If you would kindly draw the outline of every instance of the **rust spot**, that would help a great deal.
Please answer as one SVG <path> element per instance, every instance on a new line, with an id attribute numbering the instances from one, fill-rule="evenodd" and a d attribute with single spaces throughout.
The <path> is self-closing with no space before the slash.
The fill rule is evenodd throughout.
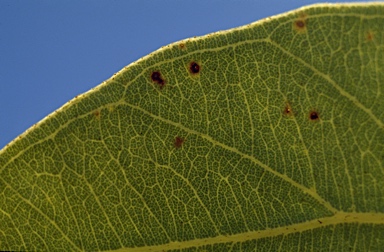
<path id="1" fill-rule="evenodd" d="M 160 89 L 162 89 L 164 87 L 165 83 L 164 79 L 162 77 L 160 72 L 158 71 L 154 71 L 156 72 L 152 72 L 151 76 L 151 80 L 159 85 Z"/>
<path id="2" fill-rule="evenodd" d="M 185 141 L 186 140 L 182 138 L 178 136 L 177 136 L 174 141 L 174 144 L 175 148 L 181 148 L 183 144 Z"/>
<path id="3" fill-rule="evenodd" d="M 317 111 L 311 111 L 309 115 L 309 119 L 312 121 L 316 121 L 319 120 L 319 115 Z"/>
<path id="4" fill-rule="evenodd" d="M 189 68 L 190 72 L 193 74 L 198 74 L 200 72 L 200 68 L 199 64 L 193 61 L 193 62 L 190 63 Z"/>

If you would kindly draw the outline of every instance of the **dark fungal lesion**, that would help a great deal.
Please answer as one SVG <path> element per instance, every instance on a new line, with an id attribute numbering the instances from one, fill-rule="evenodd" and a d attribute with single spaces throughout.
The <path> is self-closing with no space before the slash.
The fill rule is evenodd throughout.
<path id="1" fill-rule="evenodd" d="M 295 26 L 299 29 L 301 29 L 305 28 L 305 21 L 303 20 L 296 20 L 295 22 Z"/>
<path id="2" fill-rule="evenodd" d="M 293 116 L 293 113 L 292 108 L 290 104 L 291 103 L 286 102 L 283 110 L 283 115 L 286 116 Z"/>
<path id="3" fill-rule="evenodd" d="M 198 74 L 200 72 L 201 68 L 199 64 L 197 62 L 194 61 L 190 62 L 189 67 L 189 69 L 190 73 L 194 74 Z"/>
<path id="4" fill-rule="evenodd" d="M 319 113 L 317 111 L 313 110 L 311 111 L 310 111 L 309 115 L 309 119 L 312 121 L 318 121 L 319 119 Z"/>
<path id="5" fill-rule="evenodd" d="M 160 89 L 162 89 L 165 85 L 165 81 L 160 72 L 161 71 L 155 71 L 151 73 L 151 80 L 155 83 L 159 85 Z"/>
<path id="6" fill-rule="evenodd" d="M 301 14 L 293 23 L 293 25 L 294 29 L 298 32 L 305 32 L 308 24 L 307 15 L 305 14 Z"/>

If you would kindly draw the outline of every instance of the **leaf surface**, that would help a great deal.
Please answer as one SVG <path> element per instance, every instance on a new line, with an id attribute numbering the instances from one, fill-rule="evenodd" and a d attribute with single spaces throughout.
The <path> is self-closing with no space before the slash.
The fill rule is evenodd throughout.
<path id="1" fill-rule="evenodd" d="M 0 151 L 0 250 L 46 250 L 85 251 L 108 250 L 146 251 L 181 250 L 189 251 L 286 250 L 354 250 L 358 251 L 379 250 L 384 244 L 384 4 L 355 5 L 315 5 L 264 20 L 242 27 L 182 41 L 166 46 L 128 66 L 94 89 L 75 98 L 34 126 Z"/>

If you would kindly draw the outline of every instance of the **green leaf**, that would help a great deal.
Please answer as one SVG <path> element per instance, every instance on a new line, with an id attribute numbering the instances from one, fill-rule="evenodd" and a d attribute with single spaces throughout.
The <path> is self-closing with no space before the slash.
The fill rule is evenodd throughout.
<path id="1" fill-rule="evenodd" d="M 0 250 L 43 250 L 86 251 L 107 250 L 158 251 L 183 249 L 187 251 L 288 250 L 363 251 L 380 250 L 384 245 L 384 4 L 314 5 L 238 28 L 168 45 L 130 65 L 96 88 L 75 98 L 34 126 L 0 151 Z"/>

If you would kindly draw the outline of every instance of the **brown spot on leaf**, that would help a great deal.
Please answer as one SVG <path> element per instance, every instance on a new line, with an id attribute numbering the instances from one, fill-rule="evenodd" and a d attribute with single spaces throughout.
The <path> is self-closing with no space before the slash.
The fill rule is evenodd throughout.
<path id="1" fill-rule="evenodd" d="M 295 23 L 296 27 L 300 29 L 304 28 L 305 26 L 305 21 L 303 20 L 297 20 Z"/>
<path id="2" fill-rule="evenodd" d="M 183 144 L 185 141 L 186 140 L 182 138 L 178 136 L 177 136 L 174 141 L 174 147 L 177 148 L 181 148 Z"/>
<path id="3" fill-rule="evenodd" d="M 305 14 L 301 14 L 298 19 L 295 20 L 293 24 L 293 27 L 297 32 L 302 33 L 300 32 L 305 32 L 308 24 L 307 17 L 307 15 Z"/>
<path id="4" fill-rule="evenodd" d="M 100 119 L 101 115 L 101 112 L 98 110 L 97 109 L 94 113 L 94 116 L 97 118 L 95 119 Z"/>
<path id="5" fill-rule="evenodd" d="M 368 31 L 370 32 L 367 32 L 366 39 L 368 41 L 372 41 L 374 38 L 374 33 L 372 31 Z"/>
<path id="6" fill-rule="evenodd" d="M 197 63 L 193 61 L 192 61 L 189 66 L 189 69 L 192 74 L 198 74 L 200 71 L 200 65 Z"/>
<path id="7" fill-rule="evenodd" d="M 309 119 L 312 121 L 316 121 L 319 120 L 319 115 L 317 111 L 311 111 L 309 115 Z"/>
<path id="8" fill-rule="evenodd" d="M 185 43 L 181 42 L 180 44 L 179 42 L 179 48 L 183 50 L 183 49 L 187 48 L 186 47 Z"/>
<path id="9" fill-rule="evenodd" d="M 165 81 L 161 75 L 162 74 L 158 71 L 153 71 L 155 72 L 152 72 L 151 76 L 151 80 L 157 84 L 159 85 L 160 89 L 162 89 L 164 87 L 165 83 Z"/>
<path id="10" fill-rule="evenodd" d="M 286 103 L 283 111 L 283 115 L 288 116 L 293 116 L 293 113 L 291 105 L 287 102 Z"/>

